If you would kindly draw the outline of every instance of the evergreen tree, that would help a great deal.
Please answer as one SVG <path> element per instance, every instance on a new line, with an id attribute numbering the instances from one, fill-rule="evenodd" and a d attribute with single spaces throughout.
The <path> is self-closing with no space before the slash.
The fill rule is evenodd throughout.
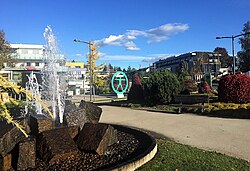
<path id="1" fill-rule="evenodd" d="M 108 69 L 113 69 L 113 67 L 110 63 L 108 66 Z"/>
<path id="2" fill-rule="evenodd" d="M 108 68 L 106 64 L 103 69 L 103 72 L 107 72 Z"/>
<path id="3" fill-rule="evenodd" d="M 239 41 L 241 45 L 241 51 L 238 52 L 239 62 L 239 67 L 240 71 L 245 72 L 249 71 L 250 69 L 250 21 L 248 21 L 248 22 L 244 24 L 243 33 L 244 34 L 245 34 L 241 39 L 240 37 L 240 41 Z M 249 34 L 246 34 L 247 33 Z"/>
<path id="4" fill-rule="evenodd" d="M 122 71 L 120 67 L 117 67 L 117 71 Z"/>

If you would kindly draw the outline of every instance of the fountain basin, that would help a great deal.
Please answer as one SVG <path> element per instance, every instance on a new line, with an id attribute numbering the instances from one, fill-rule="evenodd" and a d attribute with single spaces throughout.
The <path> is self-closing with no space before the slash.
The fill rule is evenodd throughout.
<path id="1" fill-rule="evenodd" d="M 157 152 L 157 147 L 156 140 L 151 136 L 144 132 L 134 129 L 130 128 L 125 126 L 117 125 L 112 124 L 113 127 L 119 131 L 134 135 L 139 141 L 139 149 L 136 149 L 135 153 L 130 157 L 132 158 L 122 161 L 121 161 L 118 163 L 103 170 L 108 170 L 127 171 L 134 170 L 138 168 L 152 159 L 154 159 L 153 158 Z"/>
<path id="2" fill-rule="evenodd" d="M 26 170 L 120 170 L 134 170 L 147 162 L 152 159 L 155 155 L 157 151 L 157 145 L 155 139 L 146 133 L 138 130 L 123 126 L 119 125 L 111 125 L 117 130 L 118 138 L 118 143 L 115 144 L 109 147 L 105 155 L 99 155 L 95 153 L 89 152 L 84 152 L 82 151 L 75 155 L 73 155 L 63 160 L 50 164 L 37 159 L 35 168 L 31 168 Z"/>

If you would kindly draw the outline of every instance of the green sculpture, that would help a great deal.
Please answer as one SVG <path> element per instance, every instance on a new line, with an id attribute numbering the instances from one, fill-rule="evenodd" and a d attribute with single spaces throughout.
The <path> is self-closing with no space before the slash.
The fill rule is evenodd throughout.
<path id="1" fill-rule="evenodd" d="M 120 71 L 119 71 L 115 73 L 112 78 L 111 84 L 112 88 L 117 95 L 118 98 L 122 98 L 124 97 L 123 93 L 124 93 L 127 91 L 128 87 L 128 79 L 125 73 Z"/>

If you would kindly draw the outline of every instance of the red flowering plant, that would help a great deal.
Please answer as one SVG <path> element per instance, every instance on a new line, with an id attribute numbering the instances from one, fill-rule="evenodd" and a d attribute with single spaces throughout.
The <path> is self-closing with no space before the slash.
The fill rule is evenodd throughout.
<path id="1" fill-rule="evenodd" d="M 219 82 L 218 91 L 218 97 L 219 101 L 224 102 L 242 103 L 246 103 L 250 102 L 250 77 L 244 74 L 237 74 L 235 75 L 229 75 L 221 78 Z"/>
<path id="2" fill-rule="evenodd" d="M 144 100 L 143 89 L 140 79 L 140 78 L 138 74 L 136 74 L 133 76 L 133 80 L 132 85 L 129 92 L 128 97 L 129 100 L 142 101 Z"/>

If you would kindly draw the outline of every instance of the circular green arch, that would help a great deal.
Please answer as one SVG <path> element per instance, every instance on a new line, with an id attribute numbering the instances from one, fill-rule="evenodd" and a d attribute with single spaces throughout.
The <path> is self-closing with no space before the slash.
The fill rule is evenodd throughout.
<path id="1" fill-rule="evenodd" d="M 115 73 L 112 78 L 111 84 L 112 88 L 116 94 L 121 94 L 125 93 L 128 87 L 128 79 L 125 73 L 121 71 L 119 71 Z M 114 79 L 115 79 L 117 75 L 122 75 L 126 78 L 125 79 L 126 84 L 124 89 L 120 92 L 114 87 Z M 118 87 L 119 89 L 119 86 Z"/>

